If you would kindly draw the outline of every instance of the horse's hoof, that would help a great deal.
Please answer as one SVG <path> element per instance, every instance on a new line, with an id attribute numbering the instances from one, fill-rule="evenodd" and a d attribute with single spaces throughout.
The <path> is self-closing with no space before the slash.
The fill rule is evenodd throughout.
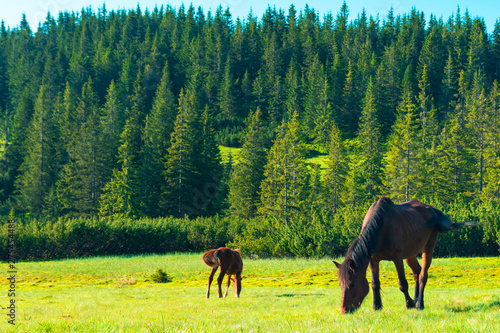
<path id="1" fill-rule="evenodd" d="M 415 308 L 415 302 L 413 300 L 409 300 L 406 305 L 407 307 L 407 309 L 411 309 Z"/>
<path id="2" fill-rule="evenodd" d="M 374 304 L 373 307 L 374 310 L 381 310 L 382 308 L 382 304 Z"/>

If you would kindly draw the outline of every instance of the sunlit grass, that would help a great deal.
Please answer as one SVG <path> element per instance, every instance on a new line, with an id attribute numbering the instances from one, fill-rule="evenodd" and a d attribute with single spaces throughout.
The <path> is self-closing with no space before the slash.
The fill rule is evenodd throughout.
<path id="1" fill-rule="evenodd" d="M 382 262 L 381 273 L 383 310 L 375 312 L 371 308 L 371 294 L 368 295 L 360 310 L 353 315 L 343 316 L 339 314 L 340 298 L 336 270 L 330 259 L 245 259 L 241 296 L 238 300 L 232 296 L 232 289 L 227 299 L 215 299 L 215 282 L 212 286 L 212 299 L 205 299 L 206 286 L 209 270 L 202 262 L 200 253 L 190 254 L 153 255 L 92 258 L 18 263 L 17 304 L 17 324 L 14 330 L 4 319 L 0 323 L 0 332 L 159 332 L 237 332 L 293 332 L 297 331 L 316 332 L 393 332 L 397 331 L 414 332 L 420 331 L 451 332 L 475 331 L 480 332 L 497 332 L 500 328 L 497 318 L 500 310 L 500 258 L 468 258 L 434 259 L 426 292 L 426 307 L 424 311 L 406 310 L 392 262 Z M 150 277 L 159 267 L 174 279 L 169 283 L 154 283 Z M 0 307 L 4 313 L 8 299 L 6 292 L 0 292 Z M 0 290 L 7 290 L 6 279 L 1 279 Z M 406 269 L 409 282 L 413 285 L 409 270 Z"/>

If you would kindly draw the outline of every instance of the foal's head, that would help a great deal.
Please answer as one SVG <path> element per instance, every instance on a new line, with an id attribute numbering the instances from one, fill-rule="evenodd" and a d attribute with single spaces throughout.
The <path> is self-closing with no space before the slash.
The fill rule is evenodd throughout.
<path id="1" fill-rule="evenodd" d="M 366 278 L 366 268 L 359 267 L 353 259 L 347 259 L 341 264 L 335 261 L 334 262 L 338 269 L 339 284 L 341 288 L 341 312 L 342 314 L 354 312 L 356 310 L 360 307 L 363 300 L 369 292 L 369 286 L 368 281 Z"/>

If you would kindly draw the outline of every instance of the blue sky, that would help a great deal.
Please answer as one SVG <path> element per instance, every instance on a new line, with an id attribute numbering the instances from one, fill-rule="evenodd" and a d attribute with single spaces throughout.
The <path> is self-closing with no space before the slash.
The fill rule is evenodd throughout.
<path id="1" fill-rule="evenodd" d="M 254 16 L 260 18 L 268 6 L 284 9 L 286 13 L 293 2 L 298 11 L 308 5 L 319 13 L 321 18 L 328 12 L 337 13 L 344 0 L 294 0 L 277 0 L 273 1 L 263 0 L 189 0 L 185 1 L 179 0 L 168 0 L 162 1 L 148 0 L 20 0 L 1 0 L 0 11 L 0 20 L 4 20 L 6 25 L 12 28 L 18 26 L 24 12 L 31 27 L 35 30 L 39 22 L 44 20 L 48 11 L 55 17 L 59 11 L 78 11 L 83 7 L 90 6 L 95 9 L 100 8 L 105 1 L 107 10 L 116 9 L 124 9 L 136 8 L 138 3 L 142 9 L 169 4 L 177 9 L 183 2 L 187 8 L 191 2 L 196 9 L 200 5 L 206 14 L 210 8 L 214 12 L 219 4 L 224 8 L 229 7 L 233 17 L 246 18 L 252 8 Z M 492 32 L 496 21 L 500 18 L 500 6 L 497 1 L 489 0 L 485 1 L 435 0 L 406 1 L 400 0 L 368 1 L 346 0 L 350 12 L 349 19 L 355 19 L 364 7 L 369 17 L 378 15 L 381 19 L 385 18 L 390 8 L 397 14 L 410 12 L 413 7 L 424 12 L 427 21 L 431 13 L 446 20 L 457 11 L 459 5 L 462 15 L 467 9 L 473 19 L 478 16 L 484 18 L 487 25 L 488 33 Z"/>

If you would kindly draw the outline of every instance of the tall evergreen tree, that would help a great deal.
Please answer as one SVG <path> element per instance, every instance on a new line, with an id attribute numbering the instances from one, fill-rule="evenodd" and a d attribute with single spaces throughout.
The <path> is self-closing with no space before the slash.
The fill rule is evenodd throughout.
<path id="1" fill-rule="evenodd" d="M 170 142 L 170 138 L 173 131 L 176 113 L 175 102 L 169 73 L 168 62 L 164 67 L 162 78 L 157 90 L 151 113 L 147 116 L 143 133 L 143 143 L 142 150 L 143 158 L 140 178 L 141 182 L 142 211 L 149 216 L 157 216 L 161 214 L 160 207 L 160 203 L 161 193 L 165 185 L 165 179 L 163 174 L 165 159 Z"/>
<path id="2" fill-rule="evenodd" d="M 41 214 L 45 204 L 45 200 L 56 180 L 57 170 L 56 141 L 58 137 L 53 115 L 51 111 L 53 106 L 48 94 L 44 85 L 41 85 L 36 103 L 33 118 L 28 128 L 28 133 L 26 141 L 27 152 L 23 163 L 20 167 L 20 174 L 15 185 L 18 190 L 17 202 L 21 210 Z"/>
<path id="3" fill-rule="evenodd" d="M 165 176 L 166 184 L 162 194 L 162 208 L 169 214 L 180 217 L 185 215 L 192 216 L 200 216 L 203 203 L 194 202 L 194 193 L 200 177 L 199 169 L 197 167 L 197 160 L 201 153 L 201 148 L 199 144 L 199 118 L 194 107 L 194 96 L 192 91 L 187 90 L 185 95 L 182 90 L 179 99 L 179 106 L 173 134 L 172 134 L 165 165 Z"/>
<path id="4" fill-rule="evenodd" d="M 134 84 L 135 95 L 132 101 L 132 105 L 130 116 L 127 120 L 123 131 L 121 135 L 121 144 L 118 150 L 120 169 L 113 172 L 113 177 L 105 186 L 103 195 L 100 201 L 99 213 L 101 216 L 130 217 L 137 217 L 143 215 L 142 207 L 143 207 L 141 192 L 142 189 L 141 184 L 140 174 L 144 160 L 143 155 L 143 140 L 142 135 L 144 124 L 145 111 L 144 88 L 142 85 L 142 76 L 140 71 Z"/>
<path id="5" fill-rule="evenodd" d="M 63 213 L 95 214 L 97 210 L 101 189 L 104 184 L 102 182 L 103 164 L 100 137 L 101 128 L 100 127 L 101 110 L 98 106 L 97 101 L 97 96 L 94 91 L 92 85 L 92 80 L 90 79 L 82 86 L 82 95 L 77 102 L 76 126 L 75 130 L 71 135 L 67 148 L 70 160 L 64 167 L 61 177 L 57 185 L 57 194 Z"/>
<path id="6" fill-rule="evenodd" d="M 298 114 L 294 113 L 292 119 L 287 123 L 283 121 L 281 126 L 279 127 L 276 139 L 268 154 L 267 163 L 264 170 L 264 178 L 261 184 L 261 205 L 259 208 L 260 213 L 265 216 L 273 216 L 279 219 L 286 225 L 294 215 L 297 215 L 301 205 L 300 198 L 304 189 L 304 182 L 307 176 L 307 171 L 304 162 L 304 149 L 299 136 L 299 131 Z"/>
<path id="7" fill-rule="evenodd" d="M 229 201 L 231 214 L 243 218 L 251 218 L 255 216 L 260 202 L 260 186 L 263 179 L 264 168 L 267 158 L 265 141 L 265 134 L 260 117 L 260 110 L 258 107 L 254 114 L 251 116 L 244 140 L 242 149 L 237 158 L 237 163 L 235 164 L 229 185 Z"/>
<path id="8" fill-rule="evenodd" d="M 367 195 L 367 199 L 372 200 L 377 197 L 381 186 L 380 172 L 382 153 L 382 141 L 378 116 L 373 89 L 373 84 L 370 78 L 363 102 L 363 106 L 358 133 L 358 139 L 360 142 L 360 155 L 359 157 L 362 162 L 363 170 L 364 185 Z"/>
<path id="9" fill-rule="evenodd" d="M 392 133 L 388 141 L 388 150 L 385 159 L 386 161 L 384 173 L 384 184 L 392 199 L 399 201 L 406 201 L 415 197 L 418 193 L 415 185 L 416 167 L 419 162 L 416 158 L 417 152 L 416 142 L 418 137 L 417 128 L 416 112 L 417 108 L 413 101 L 408 88 L 404 94 L 403 98 L 398 109 L 398 116 L 394 125 Z"/>

